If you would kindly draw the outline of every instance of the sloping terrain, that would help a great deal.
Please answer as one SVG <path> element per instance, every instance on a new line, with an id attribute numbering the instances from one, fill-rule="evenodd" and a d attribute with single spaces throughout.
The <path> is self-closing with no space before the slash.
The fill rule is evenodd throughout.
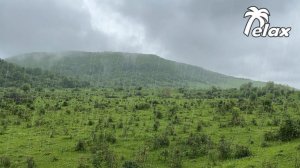
<path id="1" fill-rule="evenodd" d="M 183 87 L 208 88 L 213 86 L 223 88 L 237 88 L 242 84 L 250 82 L 251 80 L 232 77 L 206 70 L 199 67 L 167 60 L 154 55 L 142 54 L 111 52 L 103 52 L 99 53 L 93 52 L 63 52 L 61 53 L 32 53 L 20 55 L 7 59 L 7 61 L 26 67 L 35 68 L 40 68 L 71 77 L 75 77 L 90 82 L 96 86 L 111 87 L 133 86 L 164 87 Z M 254 82 L 255 85 L 263 85 L 259 82 Z"/>
<path id="2" fill-rule="evenodd" d="M 14 64 L 6 62 L 6 61 L 0 59 L 0 87 L 18 87 L 22 86 L 26 84 L 36 87 L 58 87 L 71 88 L 76 87 L 89 86 L 89 82 L 82 82 L 69 77 L 65 77 L 51 72 L 41 70 L 40 68 L 24 68 Z"/>

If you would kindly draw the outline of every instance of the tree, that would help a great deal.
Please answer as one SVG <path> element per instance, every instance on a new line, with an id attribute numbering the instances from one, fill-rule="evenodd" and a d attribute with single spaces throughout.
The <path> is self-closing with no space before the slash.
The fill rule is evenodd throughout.
<path id="1" fill-rule="evenodd" d="M 279 133 L 278 132 L 279 138 L 283 141 L 289 141 L 295 138 L 299 137 L 299 132 L 297 128 L 297 126 L 294 121 L 290 120 L 292 119 L 288 119 L 286 120 L 285 120 L 283 124 L 280 126 Z"/>
<path id="2" fill-rule="evenodd" d="M 246 98 L 250 97 L 250 96 L 252 89 L 252 85 L 254 85 L 250 82 L 243 84 L 240 86 L 240 90 L 242 94 L 242 96 L 246 97 Z"/>
<path id="3" fill-rule="evenodd" d="M 32 87 L 28 84 L 24 84 L 21 88 L 24 92 L 29 92 L 31 88 Z"/>

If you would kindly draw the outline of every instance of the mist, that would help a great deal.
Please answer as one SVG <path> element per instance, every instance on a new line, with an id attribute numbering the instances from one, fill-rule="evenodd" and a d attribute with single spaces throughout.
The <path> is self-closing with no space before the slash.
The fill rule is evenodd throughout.
<path id="1" fill-rule="evenodd" d="M 298 56 L 299 32 L 299 1 L 294 0 L 284 3 L 278 0 L 274 1 L 259 0 L 233 1 L 235 0 L 207 1 L 190 0 L 186 1 L 173 0 L 155 1 L 138 0 L 126 1 L 117 1 L 105 0 L 101 1 L 91 0 L 74 1 L 68 0 L 55 0 L 51 1 L 43 0 L 1 0 L 0 5 L 0 57 L 5 58 L 22 53 L 43 51 L 44 52 L 53 52 L 74 50 L 91 51 L 112 51 L 155 54 L 168 59 L 199 66 L 214 71 L 229 75 L 264 81 L 272 81 L 300 88 L 300 66 L 297 64 L 300 60 Z M 272 26 L 292 27 L 291 34 L 289 38 L 256 38 L 246 37 L 243 32 L 247 19 L 242 17 L 249 7 L 253 5 L 262 8 L 268 8 L 271 14 L 270 21 Z"/>

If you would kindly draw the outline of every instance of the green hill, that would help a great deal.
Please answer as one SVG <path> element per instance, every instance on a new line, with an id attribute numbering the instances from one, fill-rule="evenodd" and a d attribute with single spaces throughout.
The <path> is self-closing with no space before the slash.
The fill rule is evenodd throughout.
<path id="1" fill-rule="evenodd" d="M 133 86 L 134 87 L 139 86 L 156 87 L 154 86 L 173 87 L 183 87 L 206 88 L 213 86 L 223 88 L 237 88 L 242 84 L 250 82 L 250 80 L 232 77 L 206 70 L 202 68 L 172 61 L 164 59 L 155 55 L 111 52 L 103 52 L 99 53 L 93 52 L 63 52 L 61 53 L 30 53 L 9 58 L 7 61 L 26 67 L 35 68 L 40 68 L 71 77 L 75 77 L 84 80 L 89 81 L 96 86 L 111 87 Z M 261 85 L 263 83 L 257 82 L 253 82 L 257 85 Z"/>
<path id="2" fill-rule="evenodd" d="M 25 84 L 30 85 L 34 87 L 58 87 L 69 88 L 78 87 L 89 86 L 88 82 L 81 82 L 72 78 L 68 77 L 61 76 L 51 72 L 40 70 L 42 69 L 36 68 L 24 68 L 14 64 L 6 62 L 6 61 L 0 59 L 0 87 L 19 87 L 25 85 Z"/>

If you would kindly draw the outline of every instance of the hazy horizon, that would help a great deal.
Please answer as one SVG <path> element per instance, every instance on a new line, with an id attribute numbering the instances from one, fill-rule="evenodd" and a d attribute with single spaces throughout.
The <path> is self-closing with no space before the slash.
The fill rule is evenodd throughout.
<path id="1" fill-rule="evenodd" d="M 74 1 L 68 0 L 55 0 L 51 1 L 41 0 L 30 0 L 26 1 L 16 0 L 2 0 L 0 4 L 0 20 L 2 24 L 0 28 L 0 57 L 5 58 L 18 54 L 38 51 L 43 52 L 70 51 L 70 50 L 100 52 L 105 51 L 155 54 L 167 59 L 198 66 L 209 70 L 228 75 L 262 81 L 272 81 L 300 88 L 300 67 L 300 57 L 296 56 L 299 51 L 297 46 L 300 33 L 298 19 L 300 15 L 300 2 L 294 0 L 287 3 L 278 0 L 274 1 L 248 1 L 200 1 L 196 0 L 182 1 L 177 0 L 151 1 L 140 0 L 126 1 L 113 1 L 105 0 L 101 1 L 91 0 Z M 246 37 L 243 32 L 247 19 L 242 17 L 249 7 L 253 5 L 262 8 L 268 8 L 271 14 L 269 23 L 273 26 L 293 27 L 289 38 L 256 38 Z"/>

